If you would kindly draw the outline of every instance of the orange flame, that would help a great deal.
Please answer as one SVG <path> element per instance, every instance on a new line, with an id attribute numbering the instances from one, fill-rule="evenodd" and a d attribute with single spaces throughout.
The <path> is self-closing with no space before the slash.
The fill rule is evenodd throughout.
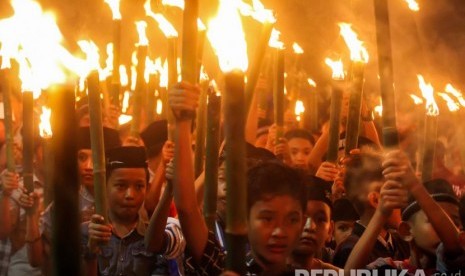
<path id="1" fill-rule="evenodd" d="M 343 64 L 341 59 L 334 61 L 329 58 L 327 58 L 326 57 L 325 62 L 332 70 L 332 78 L 335 80 L 344 80 L 345 74 L 344 76 Z"/>
<path id="2" fill-rule="evenodd" d="M 280 39 L 281 32 L 273 28 L 272 31 L 269 41 L 269 47 L 275 48 L 278 49 L 284 49 L 284 44 Z"/>
<path id="3" fill-rule="evenodd" d="M 426 104 L 427 114 L 429 116 L 438 116 L 439 114 L 439 109 L 435 101 L 434 96 L 434 90 L 433 86 L 429 83 L 427 84 L 424 79 L 422 75 L 417 75 L 418 80 L 419 82 L 419 86 L 422 93 L 423 98 L 427 99 L 426 100 Z"/>
<path id="4" fill-rule="evenodd" d="M 106 47 L 106 50 L 107 58 L 105 61 L 105 68 L 102 68 L 100 72 L 100 80 L 102 81 L 108 78 L 111 74 L 113 70 L 113 43 L 108 43 Z"/>
<path id="5" fill-rule="evenodd" d="M 312 87 L 316 87 L 317 85 L 315 81 L 313 79 L 309 78 L 307 80 L 310 86 Z"/>
<path id="6" fill-rule="evenodd" d="M 413 100 L 415 105 L 418 105 L 423 103 L 423 99 L 418 96 L 414 95 L 415 94 L 410 94 L 410 96 Z"/>
<path id="7" fill-rule="evenodd" d="M 295 113 L 297 121 L 301 122 L 301 117 L 302 113 L 306 112 L 305 111 L 305 108 L 303 102 L 301 100 L 297 100 L 296 102 L 295 109 Z"/>
<path id="8" fill-rule="evenodd" d="M 454 101 L 448 94 L 444 93 L 436 93 L 442 98 L 443 98 L 447 105 L 450 112 L 455 112 L 459 110 L 460 108 L 459 104 Z"/>
<path id="9" fill-rule="evenodd" d="M 293 44 L 293 49 L 295 54 L 303 54 L 304 52 L 302 48 L 301 49 L 300 45 L 295 42 Z"/>
<path id="10" fill-rule="evenodd" d="M 67 79 L 63 69 L 66 68 L 75 73 L 79 74 L 83 61 L 70 54 L 61 44 L 63 37 L 55 21 L 53 14 L 49 13 L 44 13 L 41 7 L 38 3 L 31 0 L 12 0 L 11 5 L 14 11 L 13 16 L 0 21 L 0 42 L 1 46 L 0 53 L 2 57 L 2 68 L 10 68 L 10 58 L 17 58 L 19 48 L 27 60 L 40 88 L 45 89 L 54 83 L 62 83 Z"/>
<path id="11" fill-rule="evenodd" d="M 132 116 L 124 114 L 121 114 L 118 119 L 119 125 L 123 125 L 131 121 L 132 120 Z"/>
<path id="12" fill-rule="evenodd" d="M 264 5 L 259 1 L 261 0 L 252 0 L 252 6 L 242 1 L 239 2 L 239 8 L 238 6 L 240 13 L 244 16 L 250 16 L 256 20 L 262 23 L 270 23 L 272 24 L 276 22 L 276 19 L 274 15 L 272 10 L 265 9 Z"/>
<path id="13" fill-rule="evenodd" d="M 150 0 L 146 0 L 144 7 L 146 15 L 154 19 L 158 24 L 160 29 L 164 34 L 167 38 L 176 37 L 178 37 L 178 33 L 171 23 L 161 14 L 159 13 L 154 13 L 151 9 L 151 7 Z"/>
<path id="14" fill-rule="evenodd" d="M 160 87 L 167 88 L 168 84 L 168 64 L 166 59 L 163 65 L 162 70 L 160 72 L 160 84 L 159 82 Z"/>
<path id="15" fill-rule="evenodd" d="M 121 20 L 122 17 L 120 11 L 120 0 L 104 0 L 104 2 L 108 4 L 112 12 L 113 18 L 113 20 Z"/>
<path id="16" fill-rule="evenodd" d="M 237 2 L 233 0 L 220 0 L 219 5 L 218 12 L 215 18 L 210 21 L 207 33 L 208 38 L 218 57 L 221 70 L 224 72 L 229 72 L 236 69 L 246 72 L 248 66 L 247 51 L 247 46 L 240 16 L 238 10 Z M 227 36 L 223 35 L 227 32 Z"/>
<path id="17" fill-rule="evenodd" d="M 343 23 L 339 23 L 340 31 L 341 36 L 345 39 L 344 40 L 350 51 L 351 59 L 353 61 L 357 61 L 367 63 L 369 58 L 368 52 L 367 51 L 363 45 L 363 42 L 359 40 L 356 33 L 352 30 L 351 25 L 352 24 Z"/>
<path id="18" fill-rule="evenodd" d="M 456 97 L 459 102 L 461 106 L 465 107 L 465 99 L 463 97 L 462 93 L 458 90 L 454 88 L 451 84 L 447 84 L 445 88 L 445 91 L 450 94 L 451 94 L 455 97 Z"/>
<path id="19" fill-rule="evenodd" d="M 137 46 L 147 46 L 149 41 L 148 40 L 146 33 L 147 23 L 144 21 L 139 21 L 135 22 L 139 38 L 139 40 L 137 44 Z"/>
<path id="20" fill-rule="evenodd" d="M 157 99 L 156 110 L 156 114 L 161 115 L 163 111 L 163 104 L 161 99 Z"/>
<path id="21" fill-rule="evenodd" d="M 124 87 L 128 85 L 129 81 L 126 68 L 124 65 L 120 65 L 119 69 L 120 77 L 120 82 L 122 87 Z"/>
<path id="22" fill-rule="evenodd" d="M 35 99 L 39 97 L 41 93 L 41 89 L 35 73 L 32 69 L 29 62 L 25 56 L 24 55 L 22 50 L 18 54 L 17 60 L 19 64 L 19 77 L 21 81 L 21 88 L 22 92 L 32 92 Z"/>
<path id="23" fill-rule="evenodd" d="M 380 105 L 375 106 L 373 110 L 378 117 L 382 117 L 383 112 L 383 108 L 382 104 L 378 104 Z"/>
<path id="24" fill-rule="evenodd" d="M 417 12 L 420 10 L 419 3 L 418 5 L 417 1 L 413 0 L 403 0 L 407 3 L 410 10 Z"/>
<path id="25" fill-rule="evenodd" d="M 129 102 L 130 94 L 128 91 L 125 91 L 123 95 L 122 108 L 122 112 L 125 113 L 127 112 L 129 106 Z"/>
<path id="26" fill-rule="evenodd" d="M 182 9 L 180 10 L 184 10 L 185 4 L 184 0 L 162 0 L 162 5 L 176 7 Z M 199 17 L 197 21 L 199 31 L 205 31 L 206 29 L 206 27 Z"/>
<path id="27" fill-rule="evenodd" d="M 50 121 L 51 113 L 51 109 L 44 106 L 42 106 L 42 112 L 40 116 L 40 121 L 39 125 L 40 135 L 42 138 L 51 138 L 52 136 L 52 131 Z"/>

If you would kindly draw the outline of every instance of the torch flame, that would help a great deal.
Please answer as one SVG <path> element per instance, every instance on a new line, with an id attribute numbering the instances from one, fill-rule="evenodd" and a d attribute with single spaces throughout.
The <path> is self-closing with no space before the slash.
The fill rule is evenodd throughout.
<path id="1" fill-rule="evenodd" d="M 154 13 L 151 9 L 151 7 L 150 0 L 146 0 L 144 7 L 146 15 L 154 19 L 158 24 L 160 29 L 164 34 L 167 38 L 176 37 L 178 37 L 178 33 L 171 23 L 161 14 L 159 13 Z"/>
<path id="2" fill-rule="evenodd" d="M 330 58 L 326 58 L 325 61 L 325 62 L 332 70 L 332 78 L 335 80 L 344 80 L 344 73 L 342 60 L 340 59 L 336 61 L 331 60 Z"/>
<path id="3" fill-rule="evenodd" d="M 121 114 L 118 119 L 119 125 L 123 125 L 131 121 L 132 120 L 132 116 L 124 114 Z"/>
<path id="4" fill-rule="evenodd" d="M 377 117 L 382 117 L 383 112 L 383 108 L 382 104 L 380 104 L 374 107 L 374 112 L 379 116 Z"/>
<path id="5" fill-rule="evenodd" d="M 316 87 L 317 85 L 315 81 L 313 79 L 309 78 L 307 80 L 310 86 L 312 87 Z"/>
<path id="6" fill-rule="evenodd" d="M 129 102 L 130 94 L 128 91 L 125 91 L 123 95 L 122 108 L 122 112 L 125 113 L 127 112 L 129 106 Z"/>
<path id="7" fill-rule="evenodd" d="M 19 64 L 19 77 L 21 81 L 21 90 L 24 92 L 28 91 L 33 93 L 33 97 L 36 99 L 40 96 L 41 92 L 41 89 L 34 71 L 32 69 L 29 62 L 25 56 L 24 56 L 22 51 L 21 50 L 18 54 L 17 60 Z"/>
<path id="8" fill-rule="evenodd" d="M 124 65 L 120 65 L 119 69 L 120 77 L 120 82 L 122 87 L 124 87 L 128 85 L 129 81 L 126 68 Z"/>
<path id="9" fill-rule="evenodd" d="M 301 49 L 300 45 L 295 42 L 293 44 L 293 49 L 295 54 L 303 54 L 304 52 L 302 48 Z"/>
<path id="10" fill-rule="evenodd" d="M 305 109 L 303 102 L 301 100 L 297 100 L 296 102 L 295 109 L 295 113 L 297 121 L 299 121 L 300 123 L 301 118 L 301 114 L 304 113 Z"/>
<path id="11" fill-rule="evenodd" d="M 459 104 L 454 101 L 448 94 L 444 93 L 438 93 L 439 96 L 443 98 L 447 105 L 450 112 L 455 112 L 459 110 L 460 108 Z"/>
<path id="12" fill-rule="evenodd" d="M 352 30 L 351 25 L 352 24 L 343 23 L 339 23 L 340 31 L 341 36 L 344 38 L 345 42 L 348 47 L 350 51 L 351 59 L 353 61 L 358 61 L 366 63 L 368 62 L 369 56 L 367 51 L 363 45 L 363 42 L 359 40 L 356 33 Z"/>
<path id="13" fill-rule="evenodd" d="M 237 2 L 233 0 L 220 0 L 217 16 L 209 22 L 209 25 L 207 33 L 208 38 L 218 57 L 221 70 L 224 72 L 229 72 L 233 70 L 238 69 L 244 72 L 246 71 L 248 66 L 247 51 L 247 46 L 240 16 L 238 12 Z M 227 32 L 227 36 L 223 35 Z"/>
<path id="14" fill-rule="evenodd" d="M 423 99 L 422 98 L 417 96 L 413 94 L 410 94 L 410 96 L 413 100 L 415 105 L 419 105 L 423 103 Z"/>
<path id="15" fill-rule="evenodd" d="M 18 58 L 18 49 L 21 49 L 22 53 L 27 59 L 37 82 L 41 89 L 45 89 L 54 83 L 62 83 L 67 79 L 63 69 L 68 69 L 72 72 L 79 74 L 81 68 L 84 62 L 70 54 L 61 44 L 63 37 L 57 25 L 53 14 L 44 12 L 39 4 L 31 0 L 12 0 L 11 5 L 14 11 L 13 16 L 0 21 L 0 42 L 1 46 L 0 53 L 2 57 L 2 68 L 10 68 L 10 58 Z"/>
<path id="16" fill-rule="evenodd" d="M 159 82 L 160 87 L 167 88 L 168 84 L 168 64 L 166 59 L 163 65 L 162 70 L 160 72 L 160 84 Z"/>
<path id="17" fill-rule="evenodd" d="M 417 12 L 420 10 L 419 4 L 414 0 L 403 0 L 407 3 L 410 10 Z"/>
<path id="18" fill-rule="evenodd" d="M 272 24 L 276 22 L 276 19 L 274 15 L 272 10 L 265 9 L 264 5 L 259 1 L 261 0 L 252 0 L 252 6 L 242 1 L 239 2 L 239 8 L 238 6 L 240 13 L 244 16 L 250 16 L 256 20 L 262 23 L 268 23 Z"/>
<path id="19" fill-rule="evenodd" d="M 161 99 L 157 99 L 156 110 L 156 114 L 161 115 L 163 111 L 163 104 Z"/>
<path id="20" fill-rule="evenodd" d="M 418 80 L 419 82 L 419 86 L 422 93 L 422 96 L 426 99 L 426 103 L 427 115 L 430 116 L 438 116 L 439 114 L 439 109 L 435 101 L 434 96 L 434 90 L 433 86 L 429 83 L 427 84 L 424 79 L 422 75 L 417 75 Z"/>
<path id="21" fill-rule="evenodd" d="M 147 46 L 148 44 L 148 39 L 146 33 L 147 23 L 144 21 L 139 21 L 135 22 L 139 38 L 139 40 L 137 44 L 139 46 Z"/>
<path id="22" fill-rule="evenodd" d="M 50 121 L 51 113 L 51 109 L 44 106 L 42 106 L 42 112 L 40 116 L 40 121 L 39 125 L 40 135 L 42 138 L 51 138 L 52 136 L 52 131 Z"/>
<path id="23" fill-rule="evenodd" d="M 459 102 L 461 106 L 465 107 L 465 99 L 464 99 L 462 94 L 459 90 L 455 89 L 450 83 L 446 85 L 445 90 L 446 92 L 451 94 L 456 97 Z"/>
<path id="24" fill-rule="evenodd" d="M 113 18 L 113 20 L 121 20 L 122 18 L 120 11 L 120 0 L 105 0 L 104 2 L 108 4 L 112 12 Z"/>
<path id="25" fill-rule="evenodd" d="M 184 0 L 162 0 L 162 5 L 177 7 L 183 10 L 184 10 L 185 4 Z"/>
<path id="26" fill-rule="evenodd" d="M 280 42 L 280 34 L 282 33 L 274 28 L 273 27 L 272 32 L 269 41 L 269 47 L 275 48 L 278 49 L 284 49 L 284 44 L 281 40 Z"/>

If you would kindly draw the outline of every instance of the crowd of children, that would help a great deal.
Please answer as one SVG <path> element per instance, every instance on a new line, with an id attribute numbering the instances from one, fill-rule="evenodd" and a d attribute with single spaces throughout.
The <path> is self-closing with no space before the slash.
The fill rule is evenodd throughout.
<path id="1" fill-rule="evenodd" d="M 336 164 L 324 161 L 328 142 L 328 129 L 324 126 L 319 134 L 288 125 L 284 137 L 276 142 L 276 126 L 263 124 L 246 132 L 256 140 L 247 139 L 246 149 L 247 225 L 247 251 L 245 267 L 247 275 L 293 275 L 298 271 L 345 271 L 348 275 L 353 269 L 386 270 L 404 270 L 413 275 L 419 270 L 430 276 L 438 272 L 451 274 L 465 271 L 465 244 L 463 240 L 464 202 L 457 196 L 448 180 L 437 178 L 422 184 L 409 157 L 402 149 L 382 149 L 374 123 L 366 114 L 367 110 L 363 107 L 359 148 L 344 156 L 345 130 L 341 128 L 340 153 L 341 160 Z M 175 115 L 175 125 L 168 126 L 166 121 L 155 121 L 144 128 L 136 138 L 107 125 L 103 130 L 106 153 L 106 193 L 108 214 L 105 218 L 95 212 L 92 153 L 89 127 L 88 106 L 84 103 L 75 110 L 79 120 L 77 161 L 80 187 L 79 206 L 81 213 L 81 246 L 82 270 L 85 275 L 237 275 L 225 269 L 228 250 L 225 237 L 227 220 L 226 156 L 235 153 L 227 151 L 223 144 L 219 153 L 217 208 L 214 230 L 209 229 L 202 213 L 205 174 L 194 177 L 192 118 L 178 115 L 184 112 L 197 110 L 200 92 L 199 87 L 182 81 L 169 91 L 169 105 Z M 29 194 L 23 186 L 21 173 L 6 171 L 3 159 L 0 192 L 0 276 L 51 275 L 53 268 L 52 247 L 54 203 L 44 193 L 44 165 L 40 138 L 36 138 L 34 191 Z M 15 121 L 17 128 L 15 161 L 19 168 L 21 164 L 21 122 Z M 177 129 L 174 141 L 168 141 L 168 127 Z"/>

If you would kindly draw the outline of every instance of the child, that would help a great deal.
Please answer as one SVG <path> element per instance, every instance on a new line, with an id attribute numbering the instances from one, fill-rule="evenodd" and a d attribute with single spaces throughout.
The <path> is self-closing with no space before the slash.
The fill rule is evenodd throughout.
<path id="1" fill-rule="evenodd" d="M 295 129 L 289 131 L 285 133 L 284 137 L 286 138 L 290 154 L 291 162 L 292 166 L 306 170 L 308 170 L 308 165 L 310 154 L 313 148 L 315 141 L 311 133 L 303 129 Z"/>
<path id="2" fill-rule="evenodd" d="M 286 260 L 300 237 L 302 229 L 302 222 L 303 212 L 306 202 L 303 182 L 298 172 L 281 164 L 273 162 L 265 162 L 249 171 L 247 188 L 248 224 L 248 237 L 251 248 L 251 254 L 247 264 L 248 274 L 269 273 L 279 273 L 287 269 Z M 175 155 L 175 168 L 174 197 L 180 220 L 186 240 L 189 256 L 186 261 L 186 265 L 198 275 L 218 275 L 224 270 L 224 253 L 216 240 L 213 232 L 209 232 L 197 204 L 194 187 L 194 176 L 192 164 L 190 144 L 191 138 L 190 130 L 191 119 L 182 117 L 176 117 L 177 137 Z M 199 96 L 199 87 L 183 82 L 170 89 L 169 96 L 170 105 L 176 115 L 184 111 L 195 111 Z"/>
<path id="3" fill-rule="evenodd" d="M 319 183 L 310 183 L 306 184 L 307 192 L 306 221 L 300 241 L 297 247 L 293 250 L 291 259 L 293 264 L 297 267 L 304 268 L 308 270 L 313 269 L 331 269 L 336 270 L 336 267 L 328 263 L 322 261 L 321 253 L 324 249 L 325 243 L 330 241 L 334 227 L 331 217 L 332 208 L 331 193 L 329 189 Z"/>
<path id="4" fill-rule="evenodd" d="M 334 201 L 333 206 L 332 219 L 334 222 L 334 231 L 333 236 L 335 243 L 336 247 L 340 245 L 352 232 L 356 221 L 359 220 L 359 216 L 355 210 L 351 202 L 346 198 L 341 198 Z"/>
<path id="5" fill-rule="evenodd" d="M 403 221 L 398 231 L 410 243 L 410 258 L 406 259 L 380 258 L 368 265 L 368 269 L 406 269 L 412 274 L 418 269 L 423 269 L 427 275 L 439 272 L 446 273 L 455 272 L 463 268 L 465 261 L 465 252 L 459 245 L 459 231 L 457 227 L 460 223 L 459 218 L 459 203 L 451 190 L 444 189 L 450 185 L 444 181 L 433 181 L 423 184 L 416 178 L 407 156 L 402 151 L 392 151 L 387 154 L 383 166 L 383 172 L 387 180 L 382 189 L 380 201 L 376 212 L 349 258 L 345 267 L 348 270 L 366 266 L 367 254 L 372 248 L 375 240 L 383 225 L 393 210 L 406 205 L 407 201 L 407 191 L 413 196 L 408 202 L 408 206 L 403 210 L 402 217 Z"/>
<path id="6" fill-rule="evenodd" d="M 333 264 L 339 267 L 344 267 L 346 261 L 350 253 L 357 242 L 364 232 L 366 227 L 376 211 L 379 201 L 381 187 L 385 180 L 383 175 L 382 160 L 382 156 L 375 152 L 362 151 L 360 154 L 352 156 L 347 162 L 344 183 L 348 199 L 351 201 L 355 209 L 360 216 L 360 220 L 355 223 L 354 228 L 351 235 L 343 241 L 337 249 L 333 260 Z M 385 257 L 392 256 L 396 259 L 404 259 L 408 257 L 408 244 L 403 241 L 395 232 L 389 231 L 397 228 L 400 223 L 400 210 L 393 211 L 384 225 L 373 249 L 370 253 L 369 260 L 373 261 L 380 257 Z"/>
<path id="7" fill-rule="evenodd" d="M 84 249 L 84 258 L 87 275 L 150 275 L 154 272 L 167 274 L 166 262 L 156 254 L 161 254 L 175 258 L 181 255 L 183 251 L 182 237 L 179 230 L 173 231 L 177 226 L 169 224 L 164 228 L 157 228 L 161 231 L 151 231 L 152 235 L 159 238 L 165 246 L 158 246 L 156 252 L 147 251 L 144 242 L 144 236 L 148 225 L 142 221 L 139 213 L 144 202 L 148 176 L 145 151 L 144 147 L 120 147 L 107 152 L 107 188 L 108 216 L 109 224 L 103 224 L 103 217 L 97 214 L 93 215 L 91 221 L 82 225 L 82 245 Z M 168 215 L 166 211 L 162 220 L 166 221 Z"/>

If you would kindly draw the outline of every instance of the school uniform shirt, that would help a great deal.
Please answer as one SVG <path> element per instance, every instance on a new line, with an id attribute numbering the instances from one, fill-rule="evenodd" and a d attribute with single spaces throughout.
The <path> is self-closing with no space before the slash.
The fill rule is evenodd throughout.
<path id="1" fill-rule="evenodd" d="M 142 219 L 138 219 L 137 226 L 124 237 L 119 237 L 113 233 L 108 244 L 101 246 L 101 252 L 97 255 L 99 275 L 143 276 L 146 275 L 169 275 L 169 271 L 167 259 L 173 259 L 177 258 L 183 254 L 185 247 L 185 241 L 179 226 L 179 222 L 175 219 L 169 218 L 165 231 L 167 239 L 166 248 L 162 255 L 158 255 L 145 249 L 144 236 L 147 229 L 147 225 Z M 85 222 L 81 226 L 82 239 L 81 240 L 82 252 L 86 252 L 87 245 L 89 237 L 88 234 L 88 228 L 89 222 Z"/>
<path id="2" fill-rule="evenodd" d="M 8 271 L 9 262 L 11 251 L 11 244 L 8 238 L 5 239 L 1 240 L 0 241 L 0 276 L 6 276 Z"/>
<path id="3" fill-rule="evenodd" d="M 383 239 L 385 238 L 379 236 L 372 251 L 371 251 L 368 262 L 372 262 L 381 257 L 391 257 L 395 260 L 401 260 L 408 259 L 410 254 L 409 246 L 407 242 L 403 241 L 397 233 L 393 232 L 388 234 L 388 239 Z M 352 231 L 351 235 L 346 238 L 336 249 L 333 260 L 333 264 L 338 267 L 344 267 L 347 260 L 351 252 L 355 245 L 362 235 L 366 228 L 358 222 L 356 222 Z"/>

